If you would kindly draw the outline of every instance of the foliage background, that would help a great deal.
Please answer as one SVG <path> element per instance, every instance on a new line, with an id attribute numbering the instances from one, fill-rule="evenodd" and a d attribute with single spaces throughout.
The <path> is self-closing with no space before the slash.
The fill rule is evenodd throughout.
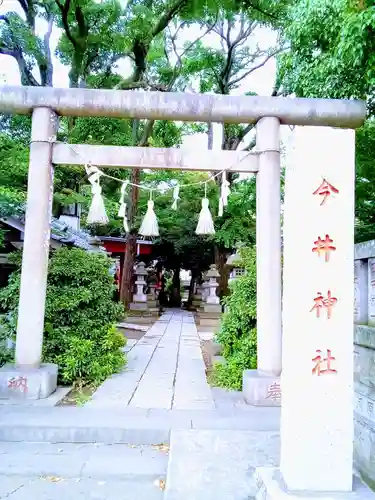
<path id="1" fill-rule="evenodd" d="M 79 249 L 63 248 L 52 252 L 49 265 L 44 333 L 43 362 L 58 363 L 60 382 L 65 384 L 84 385 L 91 383 L 97 385 L 124 366 L 126 357 L 120 349 L 126 345 L 124 336 L 115 329 L 114 324 L 123 313 L 123 306 L 113 301 L 114 286 L 113 279 L 109 272 L 112 261 L 104 255 L 97 253 L 89 253 Z M 5 324 L 8 336 L 15 337 L 20 283 L 20 272 L 18 268 L 11 276 L 8 286 L 0 291 L 0 304 L 9 311 L 6 316 Z M 18 253 L 14 259 L 20 265 L 20 257 Z"/>
<path id="2" fill-rule="evenodd" d="M 246 273 L 235 280 L 230 284 L 231 294 L 223 300 L 228 310 L 223 315 L 220 330 L 217 335 L 217 341 L 223 346 L 223 354 L 226 364 L 216 364 L 210 378 L 211 384 L 227 388 L 241 390 L 243 370 L 248 369 L 255 369 L 257 361 L 256 354 L 256 257 L 254 247 L 244 247 L 239 250 L 240 257 L 239 265 L 245 268 Z"/>

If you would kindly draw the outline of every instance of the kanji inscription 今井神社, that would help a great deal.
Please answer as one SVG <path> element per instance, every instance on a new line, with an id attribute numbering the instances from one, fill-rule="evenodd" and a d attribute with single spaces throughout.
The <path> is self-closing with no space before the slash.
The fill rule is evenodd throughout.
<path id="1" fill-rule="evenodd" d="M 327 233 L 324 240 L 319 236 L 317 240 L 313 242 L 315 246 L 312 248 L 312 252 L 314 252 L 318 253 L 319 257 L 323 254 L 324 254 L 325 258 L 325 262 L 329 262 L 330 252 L 335 251 L 336 251 L 336 247 L 332 245 L 333 241 L 329 236 Z"/>
<path id="2" fill-rule="evenodd" d="M 321 349 L 316 351 L 317 356 L 311 360 L 315 363 L 315 365 L 312 370 L 312 373 L 318 375 L 318 376 L 329 373 L 337 373 L 337 371 L 331 367 L 331 361 L 335 361 L 335 357 L 331 356 L 331 350 L 327 349 L 327 357 L 322 357 L 322 353 Z"/>
<path id="3" fill-rule="evenodd" d="M 333 297 L 330 290 L 328 290 L 327 295 L 327 297 L 324 297 L 321 292 L 317 292 L 317 297 L 314 298 L 314 305 L 311 309 L 310 312 L 314 311 L 315 309 L 317 318 L 321 317 L 320 316 L 320 312 L 323 308 L 327 310 L 327 318 L 330 319 L 332 314 L 332 309 L 334 305 L 337 301 L 337 298 Z"/>
<path id="4" fill-rule="evenodd" d="M 333 194 L 338 194 L 339 192 L 340 191 L 331 184 L 324 178 L 321 184 L 313 193 L 313 195 L 319 195 L 323 197 L 321 202 L 320 205 L 323 205 L 326 201 L 329 196 Z"/>

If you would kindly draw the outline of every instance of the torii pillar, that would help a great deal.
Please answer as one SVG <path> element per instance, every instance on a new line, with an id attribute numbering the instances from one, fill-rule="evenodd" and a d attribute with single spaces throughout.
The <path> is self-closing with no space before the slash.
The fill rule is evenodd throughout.
<path id="1" fill-rule="evenodd" d="M 257 370 L 244 370 L 243 381 L 243 389 L 245 400 L 250 404 L 260 406 L 280 406 L 281 402 L 280 384 L 282 335 L 281 322 L 281 225 L 280 221 L 281 213 L 280 182 L 280 121 L 274 117 L 264 117 L 259 120 L 256 127 L 256 148 L 259 152 L 259 168 L 256 181 L 256 245 L 257 267 Z"/>
<path id="2" fill-rule="evenodd" d="M 42 354 L 47 276 L 50 242 L 50 224 L 52 208 L 53 184 L 52 149 L 58 126 L 58 117 L 51 109 L 44 107 L 39 107 L 34 109 L 32 116 L 32 123 L 28 179 L 28 189 L 20 291 L 19 308 L 16 343 L 15 365 L 6 365 L 0 368 L 0 398 L 18 398 L 39 399 L 47 397 L 56 390 L 58 366 L 53 364 L 41 364 Z"/>

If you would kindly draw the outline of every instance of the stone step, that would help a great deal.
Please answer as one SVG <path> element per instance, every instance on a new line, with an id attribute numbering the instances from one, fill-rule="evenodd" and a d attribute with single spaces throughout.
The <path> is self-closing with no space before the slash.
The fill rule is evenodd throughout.
<path id="1" fill-rule="evenodd" d="M 199 312 L 197 319 L 197 320 L 201 321 L 203 319 L 213 319 L 219 321 L 220 321 L 222 315 L 215 312 L 204 311 L 206 312 Z"/>
<path id="2" fill-rule="evenodd" d="M 252 407 L 244 404 L 237 408 L 233 405 L 211 410 L 158 410 L 137 408 L 125 410 L 120 406 L 109 409 L 73 407 L 2 407 L 0 414 L 0 454 L 3 442 L 87 443 L 124 444 L 137 445 L 154 445 L 160 443 L 169 443 L 171 430 L 182 429 L 187 430 L 192 429 L 213 430 L 211 429 L 278 431 L 279 426 L 280 408 L 270 408 Z M 196 407 L 199 408 L 199 400 Z"/>
<path id="3" fill-rule="evenodd" d="M 63 478 L 51 476 L 43 477 L 4 476 L 0 475 L 0 498 L 12 500 L 59 500 L 63 499 L 76 500 L 84 500 L 88 499 L 103 500 L 162 500 L 164 495 L 163 491 L 157 485 L 152 482 L 145 483 L 141 482 L 111 479 L 101 480 L 81 478 Z"/>
<path id="4" fill-rule="evenodd" d="M 134 316 L 129 314 L 129 318 L 131 319 L 132 324 L 145 325 L 150 325 L 155 322 L 155 317 L 153 317 L 150 315 L 149 314 L 144 316 L 134 315 Z"/>
<path id="5" fill-rule="evenodd" d="M 220 325 L 220 319 L 208 318 L 202 318 L 202 316 L 199 320 L 198 325 L 198 330 L 201 330 L 202 327 L 211 327 L 211 330 L 213 326 L 216 330 Z"/>
<path id="6" fill-rule="evenodd" d="M 226 430 L 174 430 L 171 435 L 170 454 L 166 484 L 165 500 L 243 500 L 253 498 L 256 492 L 255 479 L 253 473 L 258 466 L 272 466 L 279 463 L 279 437 L 277 433 L 267 432 L 236 431 Z"/>
<path id="7" fill-rule="evenodd" d="M 169 447 L 165 445 L 153 446 L 139 446 L 124 444 L 107 445 L 98 443 L 87 443 L 83 444 L 31 442 L 22 443 L 16 442 L 1 443 L 0 462 L 0 475 L 31 476 L 52 476 L 68 478 L 81 478 L 103 480 L 108 478 L 135 481 L 151 482 L 165 478 L 167 468 Z"/>
<path id="8" fill-rule="evenodd" d="M 149 327 L 142 325 L 140 325 L 133 323 L 122 322 L 115 325 L 117 326 L 115 327 L 128 330 L 134 330 L 143 332 L 147 332 L 148 328 Z"/>

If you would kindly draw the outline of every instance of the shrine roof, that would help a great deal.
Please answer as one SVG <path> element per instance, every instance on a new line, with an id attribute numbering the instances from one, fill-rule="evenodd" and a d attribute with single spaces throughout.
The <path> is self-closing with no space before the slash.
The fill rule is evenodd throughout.
<path id="1" fill-rule="evenodd" d="M 59 242 L 62 244 L 70 245 L 89 251 L 105 251 L 100 247 L 101 240 L 97 237 L 92 235 L 86 231 L 82 230 L 75 230 L 66 223 L 55 218 L 51 218 L 51 239 Z M 25 219 L 24 215 L 17 216 L 5 217 L 0 219 L 3 223 L 16 229 L 23 233 L 24 231 Z"/>

